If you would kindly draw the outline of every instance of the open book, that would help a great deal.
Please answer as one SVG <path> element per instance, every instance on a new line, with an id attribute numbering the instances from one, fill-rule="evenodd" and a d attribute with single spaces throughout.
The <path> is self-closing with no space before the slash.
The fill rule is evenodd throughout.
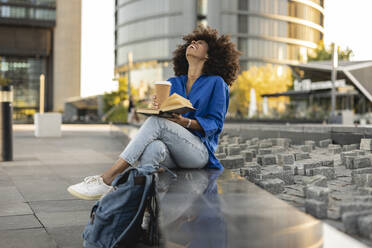
<path id="1" fill-rule="evenodd" d="M 153 109 L 149 108 L 143 109 L 138 109 L 137 112 L 138 113 L 146 115 L 157 115 L 163 117 L 172 117 L 172 113 L 177 113 L 181 114 L 195 110 L 189 100 L 181 96 L 176 93 L 173 93 L 170 97 L 169 95 L 160 106 L 159 109 Z"/>

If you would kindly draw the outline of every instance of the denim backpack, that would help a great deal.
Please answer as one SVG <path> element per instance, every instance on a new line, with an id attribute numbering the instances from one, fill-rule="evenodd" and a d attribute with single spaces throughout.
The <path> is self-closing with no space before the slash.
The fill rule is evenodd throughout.
<path id="1" fill-rule="evenodd" d="M 158 168 L 152 165 L 144 165 L 135 168 L 131 167 L 116 177 L 112 184 L 113 190 L 96 202 L 92 209 L 90 217 L 90 221 L 86 226 L 83 235 L 84 242 L 83 244 L 85 248 L 100 248 L 133 247 L 137 241 L 147 235 L 147 239 L 152 246 L 156 241 L 158 232 L 157 227 L 154 223 L 158 211 L 156 202 L 154 182 L 154 174 Z M 150 222 L 149 229 L 146 234 L 141 227 L 145 208 L 149 209 L 150 215 Z M 138 184 L 138 178 L 143 179 Z"/>

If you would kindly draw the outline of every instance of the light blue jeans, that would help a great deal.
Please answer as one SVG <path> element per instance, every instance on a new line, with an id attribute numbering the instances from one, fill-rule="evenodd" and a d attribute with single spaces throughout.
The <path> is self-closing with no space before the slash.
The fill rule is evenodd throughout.
<path id="1" fill-rule="evenodd" d="M 129 143 L 120 156 L 124 160 L 133 166 L 138 161 L 139 165 L 145 164 L 162 165 L 171 169 L 179 167 L 189 169 L 203 168 L 207 164 L 209 157 L 208 150 L 202 142 L 199 137 L 193 134 L 185 128 L 176 123 L 161 117 L 150 116 L 143 124 L 134 138 Z"/>

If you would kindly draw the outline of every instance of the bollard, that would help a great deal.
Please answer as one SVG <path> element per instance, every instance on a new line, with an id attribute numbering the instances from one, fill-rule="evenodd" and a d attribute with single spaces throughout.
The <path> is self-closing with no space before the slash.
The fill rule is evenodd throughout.
<path id="1" fill-rule="evenodd" d="M 12 109 L 13 95 L 12 86 L 0 86 L 0 161 L 13 161 L 13 141 L 12 120 Z"/>

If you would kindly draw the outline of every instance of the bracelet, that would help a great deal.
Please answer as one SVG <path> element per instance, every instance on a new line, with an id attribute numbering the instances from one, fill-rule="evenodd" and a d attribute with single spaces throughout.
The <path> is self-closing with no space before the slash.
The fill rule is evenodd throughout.
<path id="1" fill-rule="evenodd" d="M 186 127 L 187 128 L 189 128 L 191 125 L 191 119 L 188 119 L 188 123 Z"/>

